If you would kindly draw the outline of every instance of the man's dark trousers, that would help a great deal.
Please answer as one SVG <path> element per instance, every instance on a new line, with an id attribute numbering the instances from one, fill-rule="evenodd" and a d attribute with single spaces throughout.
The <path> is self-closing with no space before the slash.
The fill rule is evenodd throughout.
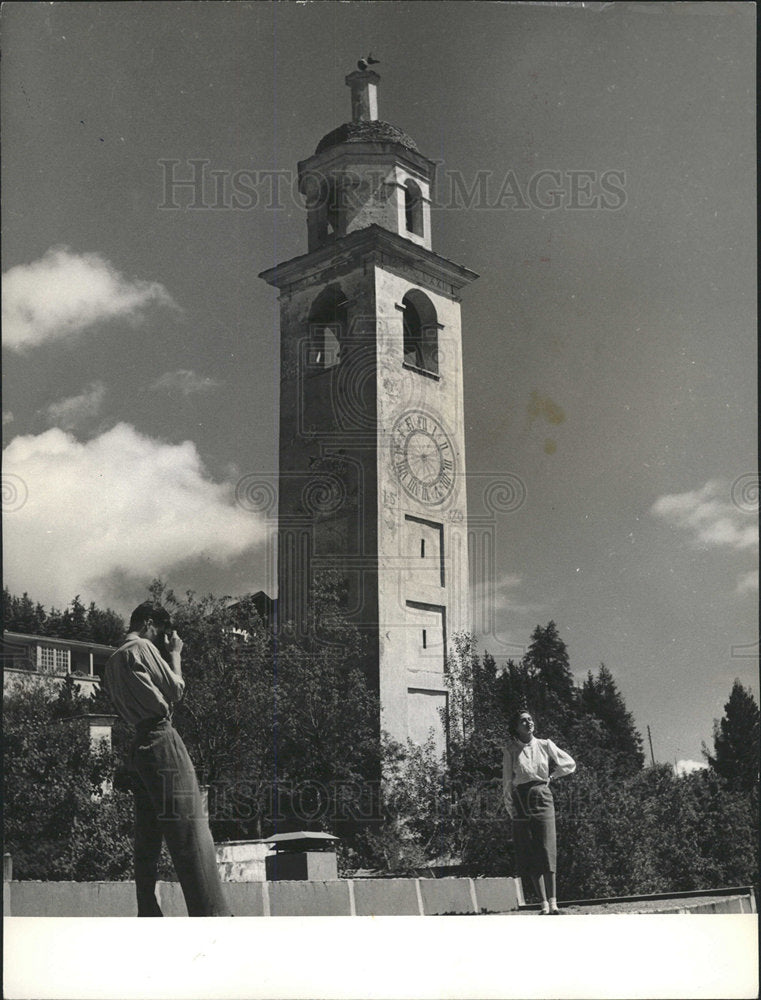
<path id="1" fill-rule="evenodd" d="M 133 746 L 132 761 L 137 774 L 135 782 L 135 876 L 139 916 L 163 916 L 155 895 L 158 863 L 162 842 L 165 838 L 183 892 L 189 916 L 231 916 L 217 868 L 215 850 L 193 765 L 182 740 L 167 718 L 138 724 Z"/>

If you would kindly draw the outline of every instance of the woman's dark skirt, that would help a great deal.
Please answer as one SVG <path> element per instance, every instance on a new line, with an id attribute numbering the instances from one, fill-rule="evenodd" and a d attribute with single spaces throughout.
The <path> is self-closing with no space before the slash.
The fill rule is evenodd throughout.
<path id="1" fill-rule="evenodd" d="M 526 878 L 556 871 L 556 835 L 554 801 L 548 783 L 539 781 L 516 785 L 511 793 L 515 813 L 512 824 L 517 873 L 519 877 Z"/>

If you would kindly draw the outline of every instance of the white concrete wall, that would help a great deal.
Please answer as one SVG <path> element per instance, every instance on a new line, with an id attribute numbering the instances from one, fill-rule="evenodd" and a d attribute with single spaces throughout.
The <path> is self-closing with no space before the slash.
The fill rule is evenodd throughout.
<path id="1" fill-rule="evenodd" d="M 234 916 L 329 916 L 434 915 L 448 913 L 515 912 L 523 902 L 520 880 L 512 878 L 494 879 L 445 878 L 441 879 L 382 879 L 318 881 L 244 882 L 226 884 L 225 889 Z M 17 882 L 4 882 L 4 917 L 124 917 L 137 916 L 134 882 Z M 179 882 L 158 882 L 157 888 L 158 901 L 165 916 L 186 916 L 187 912 Z"/>

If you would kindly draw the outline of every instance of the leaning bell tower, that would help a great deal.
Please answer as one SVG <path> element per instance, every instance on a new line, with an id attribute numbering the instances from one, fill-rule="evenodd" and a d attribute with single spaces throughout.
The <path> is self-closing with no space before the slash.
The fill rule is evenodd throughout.
<path id="1" fill-rule="evenodd" d="M 380 726 L 397 740 L 424 743 L 432 729 L 439 750 L 446 750 L 446 733 L 440 710 L 447 705 L 446 656 L 452 634 L 470 628 L 460 291 L 478 275 L 432 250 L 431 205 L 435 166 L 401 129 L 378 119 L 378 73 L 362 68 L 345 77 L 351 92 L 352 119 L 325 135 L 311 156 L 298 164 L 299 189 L 306 202 L 307 252 L 261 273 L 260 277 L 279 290 L 281 339 L 278 518 L 278 620 L 298 630 L 308 619 L 315 583 L 323 572 L 337 574 L 347 585 L 349 617 L 368 637 L 369 655 L 363 667 L 381 702 Z"/>

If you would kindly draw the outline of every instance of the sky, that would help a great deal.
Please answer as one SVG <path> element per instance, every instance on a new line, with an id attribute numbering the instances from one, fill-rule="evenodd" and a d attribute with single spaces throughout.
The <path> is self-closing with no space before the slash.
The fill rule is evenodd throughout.
<path id="1" fill-rule="evenodd" d="M 306 251 L 306 216 L 289 180 L 323 135 L 351 117 L 344 77 L 368 51 L 380 59 L 380 117 L 403 128 L 439 167 L 433 212 L 433 249 L 481 275 L 462 295 L 468 506 L 493 540 L 493 564 L 473 567 L 474 629 L 499 662 L 522 655 L 536 626 L 555 620 L 578 683 L 602 662 L 611 670 L 644 737 L 650 726 L 655 759 L 694 768 L 737 676 L 758 695 L 758 495 L 755 279 L 755 14 L 752 5 L 401 3 L 246 4 L 11 4 L 4 6 L 3 451 L 4 583 L 49 607 L 65 605 L 75 596 L 127 613 L 157 576 L 178 591 L 235 595 L 273 587 L 273 518 L 246 503 L 246 483 L 277 476 L 278 298 L 258 272 Z M 490 483 L 512 483 L 513 494 L 496 514 L 485 505 Z M 170 185 L 195 171 L 206 171 L 203 193 Z"/>

